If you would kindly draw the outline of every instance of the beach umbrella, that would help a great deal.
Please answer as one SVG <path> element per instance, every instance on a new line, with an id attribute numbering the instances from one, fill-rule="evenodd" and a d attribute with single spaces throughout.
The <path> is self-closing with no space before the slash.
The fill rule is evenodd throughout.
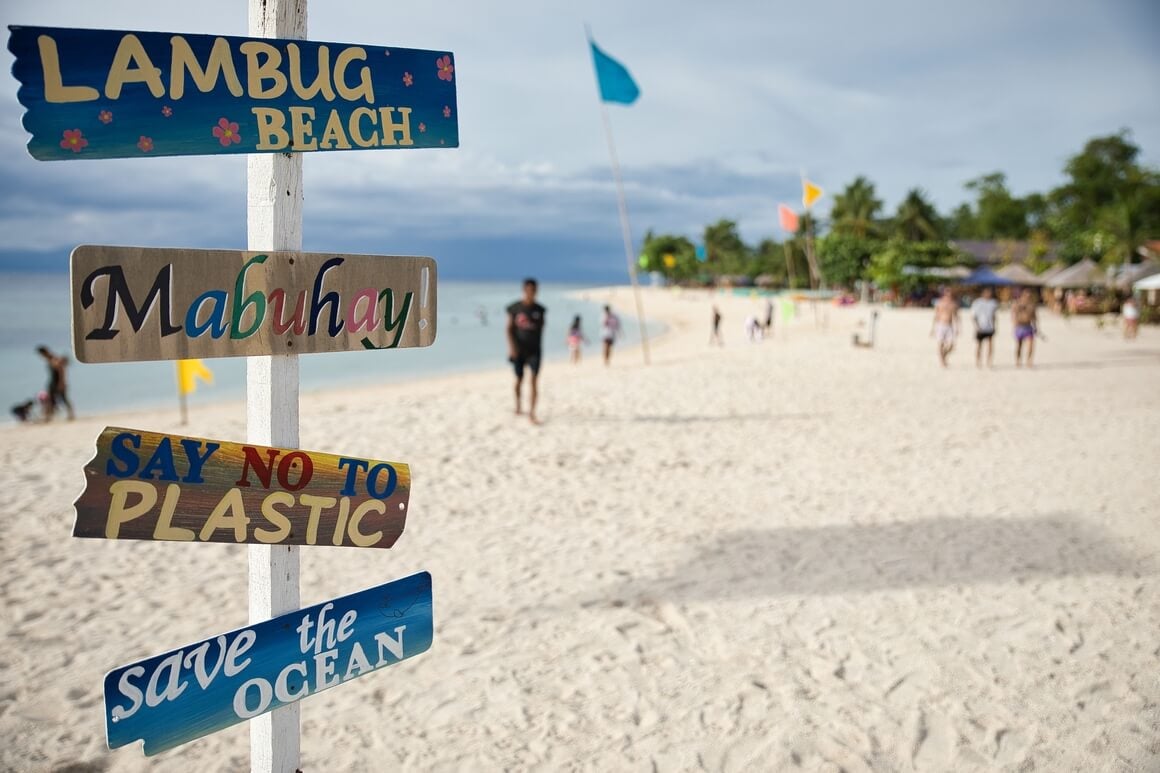
<path id="1" fill-rule="evenodd" d="M 1079 262 L 1059 272 L 1044 282 L 1047 287 L 1070 289 L 1082 289 L 1103 286 L 1106 281 L 1106 274 L 1092 259 L 1086 258 Z"/>
<path id="2" fill-rule="evenodd" d="M 1043 279 L 1035 274 L 1022 264 L 1011 264 L 998 269 L 995 273 L 1010 280 L 1017 285 L 1028 286 L 1041 286 L 1043 283 Z"/>
<path id="3" fill-rule="evenodd" d="M 1018 283 L 1001 275 L 992 270 L 988 267 L 983 266 L 976 269 L 967 276 L 957 282 L 964 285 L 987 286 L 1011 286 Z"/>

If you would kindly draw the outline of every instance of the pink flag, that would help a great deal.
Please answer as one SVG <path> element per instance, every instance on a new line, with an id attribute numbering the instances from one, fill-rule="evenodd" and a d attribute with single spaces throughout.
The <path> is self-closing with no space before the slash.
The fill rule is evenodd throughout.
<path id="1" fill-rule="evenodd" d="M 789 207 L 783 204 L 779 204 L 778 211 L 781 228 L 788 233 L 796 233 L 799 228 L 799 222 L 798 215 Z"/>

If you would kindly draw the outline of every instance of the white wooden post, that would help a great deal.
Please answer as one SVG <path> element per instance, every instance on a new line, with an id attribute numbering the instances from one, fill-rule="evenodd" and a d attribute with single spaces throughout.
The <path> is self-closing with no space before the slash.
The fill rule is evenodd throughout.
<path id="1" fill-rule="evenodd" d="M 251 154 L 247 156 L 247 214 L 248 250 L 302 250 L 302 156 L 298 154 Z M 299 447 L 299 366 L 297 354 L 247 357 L 247 440 L 252 443 L 289 448 Z M 253 545 L 249 547 L 249 618 L 251 625 L 300 608 L 298 546 Z M 251 770 L 260 773 L 293 773 L 298 769 L 300 754 L 300 710 L 296 702 L 250 720 Z M 305 39 L 307 29 L 306 0 L 248 0 L 249 37 Z"/>

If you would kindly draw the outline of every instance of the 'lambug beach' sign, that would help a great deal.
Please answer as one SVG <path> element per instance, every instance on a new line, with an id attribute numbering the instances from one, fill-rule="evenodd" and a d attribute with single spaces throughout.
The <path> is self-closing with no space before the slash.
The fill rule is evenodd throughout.
<path id="1" fill-rule="evenodd" d="M 74 350 L 78 361 L 94 363 L 272 354 L 292 354 L 428 346 L 436 335 L 436 263 L 429 257 L 395 257 L 317 253 L 168 249 L 85 245 L 74 249 L 71 260 Z"/>
<path id="2" fill-rule="evenodd" d="M 424 572 L 237 630 L 116 669 L 105 675 L 104 692 L 108 747 L 117 748 L 142 738 L 146 755 L 153 755 L 429 650 L 433 636 L 431 576 Z"/>
<path id="3" fill-rule="evenodd" d="M 11 26 L 9 48 L 16 58 L 12 71 L 21 84 L 17 97 L 27 109 L 23 125 L 32 135 L 27 148 L 39 160 L 277 152 L 329 151 L 380 148 L 438 148 L 459 146 L 453 57 L 449 52 L 286 40 L 203 35 Z"/>
<path id="4" fill-rule="evenodd" d="M 411 483 L 409 466 L 405 464 L 170 435 L 108 426 L 97 439 L 97 455 L 85 466 L 86 487 L 76 503 L 75 537 L 265 544 L 320 545 L 391 548 L 404 530 Z"/>

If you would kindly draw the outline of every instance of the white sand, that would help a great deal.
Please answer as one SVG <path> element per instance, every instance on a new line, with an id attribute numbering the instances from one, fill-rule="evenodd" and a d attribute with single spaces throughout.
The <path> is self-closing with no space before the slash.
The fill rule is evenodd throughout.
<path id="1" fill-rule="evenodd" d="M 406 385 L 306 395 L 301 404 L 303 448 L 409 462 L 415 475 L 410 520 L 395 550 L 303 548 L 302 601 L 309 605 L 424 569 L 434 576 L 436 638 L 428 653 L 306 699 L 302 704 L 304 770 L 871 770 L 1160 771 L 1160 388 L 1160 330 L 1146 329 L 1131 343 L 1085 319 L 1047 318 L 1036 370 L 1014 370 L 1009 321 L 1004 317 L 995 370 L 978 372 L 965 350 L 954 353 L 950 371 L 938 368 L 926 312 L 884 310 L 874 351 L 850 346 L 860 309 L 830 309 L 828 329 L 816 328 L 809 308 L 761 346 L 742 342 L 742 320 L 757 302 L 721 296 L 727 347 L 708 349 L 709 295 L 648 291 L 645 305 L 672 326 L 645 369 L 638 351 L 620 351 L 607 371 L 591 347 L 581 367 L 552 362 L 543 371 L 542 428 L 510 416 L 510 375 L 501 371 Z M 0 431 L 0 628 L 0 770 L 239 770 L 248 768 L 248 734 L 243 724 L 151 759 L 135 747 L 105 749 L 101 685 L 106 670 L 246 624 L 245 547 L 72 539 L 72 508 L 96 435 L 106 423 L 181 433 L 171 413 L 111 416 Z M 243 441 L 244 411 L 235 403 L 195 413 L 187 434 Z M 621 289 L 613 302 L 627 311 L 630 297 Z"/>

